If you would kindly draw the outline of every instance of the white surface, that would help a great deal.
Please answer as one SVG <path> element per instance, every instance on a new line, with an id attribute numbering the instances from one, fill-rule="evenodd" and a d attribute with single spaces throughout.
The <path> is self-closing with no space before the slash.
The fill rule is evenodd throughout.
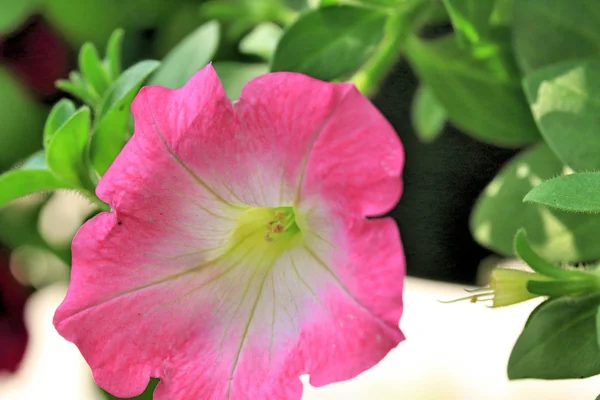
<path id="1" fill-rule="evenodd" d="M 536 305 L 536 301 L 501 309 L 489 309 L 480 304 L 461 303 L 444 305 L 435 300 L 461 296 L 464 292 L 457 286 L 407 278 L 405 293 L 405 314 L 400 325 L 408 337 L 378 365 L 355 379 L 321 388 L 312 388 L 307 384 L 303 400 L 484 400 L 506 399 L 525 400 L 593 400 L 600 392 L 600 377 L 574 381 L 507 381 L 505 370 L 510 350 L 530 311 Z M 66 342 L 55 332 L 51 322 L 54 310 L 63 298 L 65 287 L 54 286 L 36 293 L 28 304 L 27 321 L 31 331 L 31 344 L 21 369 L 15 376 L 0 376 L 0 400 L 28 400 L 49 399 L 72 400 L 101 400 L 91 380 L 90 371 L 74 346 Z"/>

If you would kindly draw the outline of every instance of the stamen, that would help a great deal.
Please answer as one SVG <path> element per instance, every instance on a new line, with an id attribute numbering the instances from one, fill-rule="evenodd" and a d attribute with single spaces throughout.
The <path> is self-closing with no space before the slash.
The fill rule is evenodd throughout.
<path id="1" fill-rule="evenodd" d="M 492 291 L 487 291 L 489 292 L 484 292 L 463 297 L 450 300 L 436 300 L 439 302 L 444 304 L 448 304 L 467 300 L 471 302 L 471 303 L 475 303 L 479 301 L 483 301 L 492 300 L 494 296 L 494 292 Z M 485 288 L 480 288 L 483 289 Z"/>

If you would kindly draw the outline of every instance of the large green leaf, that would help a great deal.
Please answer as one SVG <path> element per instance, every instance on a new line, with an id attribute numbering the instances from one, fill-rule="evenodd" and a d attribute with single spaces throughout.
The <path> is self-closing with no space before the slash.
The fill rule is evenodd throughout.
<path id="1" fill-rule="evenodd" d="M 158 85 L 174 89 L 181 87 L 193 76 L 193 74 L 210 62 L 219 44 L 219 26 L 217 22 L 212 21 L 201 26 L 189 35 L 176 46 L 164 59 L 159 69 L 152 77 L 149 83 L 152 85 Z"/>
<path id="2" fill-rule="evenodd" d="M 597 57 L 600 53 L 600 2 L 596 0 L 578 0 L 574 1 L 556 0 L 517 0 L 514 5 L 514 30 L 513 34 L 515 51 L 519 65 L 526 73 L 538 68 L 564 60 L 573 60 L 590 57 Z"/>
<path id="3" fill-rule="evenodd" d="M 600 213 L 600 172 L 583 172 L 579 173 L 562 176 L 546 181 L 533 189 L 525 196 L 524 201 L 539 204 L 556 209 L 574 212 L 595 213 Z"/>
<path id="4" fill-rule="evenodd" d="M 82 107 L 59 128 L 54 134 L 47 148 L 46 157 L 48 167 L 59 177 L 63 180 L 77 187 L 86 187 L 89 182 L 89 173 L 87 165 L 87 154 L 88 142 L 90 134 L 90 110 L 86 107 Z"/>
<path id="5" fill-rule="evenodd" d="M 422 84 L 417 91 L 413 99 L 411 117 L 413 126 L 417 135 L 423 142 L 427 143 L 431 142 L 441 133 L 446 121 L 447 115 L 445 110 L 428 87 Z"/>
<path id="6" fill-rule="evenodd" d="M 215 62 L 214 67 L 222 83 L 229 98 L 235 100 L 238 98 L 243 87 L 250 80 L 260 75 L 267 73 L 269 69 L 266 64 L 249 64 L 234 62 Z"/>
<path id="7" fill-rule="evenodd" d="M 21 168 L 11 170 L 0 175 L 0 208 L 15 199 L 38 192 L 72 187 L 67 183 L 62 181 L 53 175 L 46 165 L 44 152 L 39 152 L 29 158 Z"/>
<path id="8" fill-rule="evenodd" d="M 528 108 L 510 53 L 502 46 L 498 45 L 495 52 L 476 58 L 470 50 L 461 48 L 452 34 L 437 40 L 423 41 L 415 39 L 408 41 L 407 55 L 416 72 L 424 83 L 428 86 L 445 109 L 451 122 L 477 139 L 498 145 L 517 146 L 533 142 L 539 139 L 539 134 Z"/>
<path id="9" fill-rule="evenodd" d="M 596 294 L 579 298 L 562 297 L 542 304 L 528 322 L 512 350 L 508 365 L 508 375 L 510 379 L 536 378 L 541 379 L 560 379 L 583 378 L 600 374 L 600 348 L 597 340 L 596 317 L 600 303 L 600 294 Z"/>
<path id="10" fill-rule="evenodd" d="M 600 60 L 568 61 L 552 65 L 538 70 L 526 76 L 524 85 L 531 108 L 533 114 L 545 140 L 560 159 L 566 164 L 575 170 L 581 170 L 600 169 Z"/>
<path id="11" fill-rule="evenodd" d="M 529 191 L 544 181 L 562 174 L 566 171 L 563 166 L 546 144 L 539 144 L 534 147 L 521 153 L 511 160 L 488 185 L 476 203 L 471 216 L 471 230 L 478 243 L 508 257 L 513 255 L 513 239 L 517 231 L 523 226 L 527 232 L 529 241 L 535 251 L 548 260 L 554 262 L 571 261 L 569 262 L 585 261 L 600 258 L 600 248 L 596 239 L 600 236 L 600 215 L 586 215 L 548 209 L 539 205 L 523 203 L 523 198 Z"/>
<path id="12" fill-rule="evenodd" d="M 378 43 L 382 40 L 387 14 L 379 11 L 348 6 L 335 6 L 309 11 L 297 19 L 295 23 L 286 30 L 277 47 L 271 65 L 271 71 L 291 71 L 300 72 L 324 80 L 331 80 L 342 77 L 355 71 L 372 55 Z"/>
<path id="13" fill-rule="evenodd" d="M 125 144 L 127 124 L 130 116 L 130 105 L 146 78 L 161 64 L 157 61 L 147 60 L 138 63 L 126 70 L 112 85 L 107 92 L 99 108 L 97 118 L 98 122 L 94 129 L 91 142 L 91 161 L 97 173 L 102 176 L 106 170 Z"/>

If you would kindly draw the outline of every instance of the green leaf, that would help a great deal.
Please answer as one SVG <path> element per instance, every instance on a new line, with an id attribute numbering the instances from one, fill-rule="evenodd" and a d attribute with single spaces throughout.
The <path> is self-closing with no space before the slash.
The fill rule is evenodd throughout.
<path id="1" fill-rule="evenodd" d="M 508 365 L 508 373 L 509 379 L 535 378 L 540 379 L 560 379 L 583 378 L 595 375 L 600 373 L 600 348 L 597 341 L 596 320 L 597 309 L 600 304 L 600 294 L 596 294 L 580 298 L 561 297 L 545 303 L 535 312 L 518 339 L 511 353 Z"/>
<path id="2" fill-rule="evenodd" d="M 103 175 L 106 170 L 125 144 L 127 124 L 130 116 L 130 105 L 146 78 L 159 67 L 160 61 L 146 60 L 140 62 L 129 68 L 113 83 L 107 92 L 99 108 L 97 118 L 98 122 L 94 129 L 91 142 L 90 152 L 92 164 L 99 175 Z"/>
<path id="3" fill-rule="evenodd" d="M 247 82 L 256 77 L 269 72 L 268 64 L 248 64 L 233 62 L 215 62 L 214 67 L 223 85 L 228 96 L 232 100 L 236 100 L 239 96 L 243 87 Z"/>
<path id="4" fill-rule="evenodd" d="M 414 96 L 412 106 L 411 119 L 417 136 L 425 143 L 429 143 L 436 139 L 441 133 L 447 118 L 446 112 L 444 108 L 435 97 L 431 90 L 425 85 L 421 85 Z"/>
<path id="5" fill-rule="evenodd" d="M 65 80 L 58 80 L 56 83 L 56 87 L 61 90 L 70 94 L 78 98 L 84 102 L 89 105 L 96 105 L 99 99 L 99 95 L 95 93 L 90 93 L 87 88 L 87 84 L 83 81 L 75 83 Z"/>
<path id="6" fill-rule="evenodd" d="M 454 29 L 457 34 L 458 40 L 463 44 L 469 43 L 476 44 L 482 41 L 490 26 L 489 22 L 495 5 L 495 0 L 442 0 L 445 6 L 451 19 Z"/>
<path id="7" fill-rule="evenodd" d="M 581 60 L 579 61 L 568 61 L 546 67 L 526 76 L 524 80 L 524 87 L 535 119 L 545 140 L 560 159 L 576 171 L 600 168 L 600 60 Z"/>
<path id="8" fill-rule="evenodd" d="M 415 39 L 407 40 L 407 55 L 413 67 L 423 83 L 428 86 L 447 112 L 449 121 L 477 139 L 490 143 L 503 146 L 519 146 L 539 140 L 539 134 L 527 105 L 509 49 L 504 42 L 496 48 L 495 52 L 475 57 L 471 51 L 460 48 L 454 36 L 450 35 L 436 40 L 422 41 Z"/>
<path id="9" fill-rule="evenodd" d="M 525 203 L 521 200 L 532 189 L 546 180 L 566 173 L 563 166 L 546 144 L 540 144 L 522 152 L 510 161 L 488 185 L 480 196 L 472 212 L 470 225 L 472 233 L 478 243 L 505 256 L 513 256 L 513 240 L 518 230 L 523 226 L 527 232 L 529 241 L 533 249 L 544 258 L 552 262 L 574 262 L 591 260 L 600 258 L 600 248 L 596 240 L 600 235 L 600 216 L 570 213 L 546 208 L 538 205 Z"/>
<path id="10" fill-rule="evenodd" d="M 210 62 L 216 51 L 219 43 L 219 26 L 217 22 L 211 21 L 201 26 L 189 35 L 183 40 L 165 57 L 160 68 L 153 76 L 150 81 L 150 84 L 164 86 L 172 89 L 181 87 L 200 69 Z"/>
<path id="11" fill-rule="evenodd" d="M 520 67 L 527 72 L 561 61 L 597 57 L 600 49 L 600 2 L 596 0 L 579 0 L 575 1 L 555 0 L 519 0 L 514 2 L 514 28 L 513 35 L 515 54 Z"/>
<path id="12" fill-rule="evenodd" d="M 80 51 L 79 58 L 79 67 L 80 71 L 88 82 L 89 82 L 95 93 L 102 96 L 108 88 L 110 84 L 110 80 L 96 49 L 94 45 L 88 42 L 83 45 Z"/>
<path id="13" fill-rule="evenodd" d="M 531 247 L 527 240 L 525 229 L 520 229 L 515 236 L 515 246 L 514 244 L 515 253 L 518 257 L 527 263 L 532 269 L 540 274 L 558 279 L 570 279 L 576 276 L 580 276 L 583 274 L 588 275 L 577 271 L 571 271 L 563 269 L 547 261 L 538 255 Z"/>
<path id="14" fill-rule="evenodd" d="M 355 71 L 368 60 L 383 37 L 387 14 L 380 11 L 347 6 L 337 6 L 313 10 L 303 14 L 286 30 L 277 47 L 271 65 L 271 71 L 291 71 L 300 72 L 324 80 L 331 80 L 345 76 Z"/>
<path id="15" fill-rule="evenodd" d="M 64 188 L 71 188 L 71 186 L 55 177 L 45 164 L 45 156 L 43 152 L 38 152 L 28 159 L 21 169 L 16 169 L 8 171 L 0 175 L 0 208 L 16 199 L 33 193 Z"/>
<path id="16" fill-rule="evenodd" d="M 56 103 L 48 115 L 44 129 L 44 148 L 47 149 L 49 144 L 57 130 L 76 112 L 75 104 L 70 100 L 66 99 L 62 99 L 57 103 Z"/>
<path id="17" fill-rule="evenodd" d="M 109 39 L 107 46 L 106 52 L 105 61 L 111 82 L 115 80 L 120 76 L 121 72 L 121 54 L 123 45 L 124 29 L 116 29 L 112 34 Z"/>
<path id="18" fill-rule="evenodd" d="M 524 201 L 530 203 L 535 203 L 556 209 L 574 212 L 595 213 L 600 213 L 600 172 L 582 172 L 558 177 L 544 182 L 540 185 L 534 188 L 525 196 Z"/>
<path id="19" fill-rule="evenodd" d="M 7 34 L 18 28 L 35 12 L 37 7 L 39 6 L 40 0 L 11 0 L 7 1 L 3 1 L 0 7 L 2 11 L 0 13 L 0 35 Z"/>
<path id="20" fill-rule="evenodd" d="M 245 37 L 240 41 L 239 48 L 242 53 L 252 55 L 258 55 L 266 60 L 270 60 L 277 46 L 277 44 L 283 33 L 282 28 L 275 24 L 270 22 L 266 22 L 257 26 Z"/>
<path id="21" fill-rule="evenodd" d="M 57 130 L 53 136 L 47 149 L 46 156 L 48 167 L 60 178 L 76 187 L 86 187 L 89 182 L 88 171 L 86 162 L 88 141 L 90 133 L 90 110 L 86 107 L 82 107 Z"/>

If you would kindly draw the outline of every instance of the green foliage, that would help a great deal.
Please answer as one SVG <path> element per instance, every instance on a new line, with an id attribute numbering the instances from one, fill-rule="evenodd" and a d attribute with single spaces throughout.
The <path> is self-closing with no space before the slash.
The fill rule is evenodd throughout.
<path id="1" fill-rule="evenodd" d="M 153 85 L 158 85 L 170 88 L 178 88 L 183 86 L 191 77 L 196 72 L 210 62 L 217 49 L 219 42 L 219 27 L 218 23 L 213 21 L 202 25 L 184 39 L 172 50 L 167 55 L 158 71 L 154 74 L 149 83 Z"/>
<path id="2" fill-rule="evenodd" d="M 69 76 L 69 80 L 58 80 L 57 87 L 62 90 L 67 92 L 93 107 L 97 107 L 102 100 L 106 92 L 112 83 L 120 74 L 120 66 L 121 62 L 120 51 L 122 46 L 123 34 L 123 30 L 115 30 L 109 40 L 106 53 L 106 58 L 102 60 L 93 44 L 89 42 L 84 44 L 79 54 L 79 72 L 72 72 Z"/>
<path id="3" fill-rule="evenodd" d="M 574 60 L 591 57 L 597 57 L 600 46 L 600 3 L 596 0 L 579 0 L 575 1 L 555 0 L 516 0 L 514 4 L 513 36 L 515 53 L 520 67 L 526 72 L 530 72 L 539 68 L 564 60 Z"/>
<path id="4" fill-rule="evenodd" d="M 91 161 L 97 173 L 102 176 L 110 164 L 121 150 L 127 139 L 127 126 L 130 116 L 130 105 L 143 83 L 151 73 L 161 65 L 158 61 L 146 60 L 138 63 L 128 69 L 111 85 L 98 109 L 94 131 L 91 141 Z"/>
<path id="5" fill-rule="evenodd" d="M 383 37 L 383 31 L 387 17 L 385 13 L 375 10 L 370 10 L 348 6 L 335 6 L 310 11 L 304 14 L 285 31 L 277 47 L 271 65 L 271 71 L 291 71 L 300 72 L 324 80 L 331 80 L 345 76 L 355 71 L 368 60 Z"/>
<path id="6" fill-rule="evenodd" d="M 583 297 L 563 297 L 546 302 L 539 306 L 529 320 L 514 347 L 509 360 L 508 369 L 508 375 L 510 379 L 536 378 L 541 379 L 558 379 L 583 378 L 600 373 L 600 348 L 598 344 L 598 333 L 596 327 L 596 318 L 600 304 L 600 294 L 597 293 Z"/>
<path id="7" fill-rule="evenodd" d="M 566 164 L 577 171 L 595 169 L 600 169 L 600 60 L 579 60 L 558 63 L 538 70 L 526 76 L 524 81 L 524 85 L 531 108 L 533 114 L 545 140 L 558 157 Z"/>
<path id="8" fill-rule="evenodd" d="M 90 184 L 89 170 L 87 163 L 87 149 L 90 132 L 90 111 L 88 107 L 82 107 L 60 126 L 52 136 L 46 150 L 46 161 L 49 168 L 57 177 L 75 187 L 80 187 L 87 188 L 93 191 L 95 187 Z"/>
<path id="9" fill-rule="evenodd" d="M 43 143 L 44 141 L 44 148 L 47 149 L 54 135 L 63 124 L 75 113 L 76 109 L 75 104 L 71 101 L 67 99 L 62 99 L 55 104 L 47 118 L 44 130 Z"/>
<path id="10" fill-rule="evenodd" d="M 580 275 L 576 272 L 570 271 L 558 267 L 539 256 L 531 247 L 527 240 L 526 234 L 524 229 L 520 229 L 515 236 L 514 247 L 514 251 L 517 256 L 524 261 L 535 271 L 542 275 L 559 279 L 568 279 L 575 275 Z"/>
<path id="11" fill-rule="evenodd" d="M 464 45 L 468 43 L 473 44 L 478 44 L 482 42 L 490 29 L 489 23 L 495 4 L 495 0 L 442 0 L 450 17 L 459 42 Z"/>
<path id="12" fill-rule="evenodd" d="M 13 169 L 0 175 L 0 208 L 12 201 L 20 197 L 42 191 L 56 190 L 57 189 L 71 188 L 71 185 L 58 179 L 49 169 L 45 161 L 45 155 L 42 151 L 30 157 L 20 169 Z"/>
<path id="13" fill-rule="evenodd" d="M 424 41 L 414 38 L 407 43 L 407 57 L 424 84 L 428 86 L 447 112 L 449 121 L 479 140 L 503 146 L 519 146 L 539 140 L 539 134 L 527 106 L 510 52 L 504 42 L 500 42 L 493 52 L 476 57 L 470 50 L 460 47 L 454 35 L 435 40 Z"/>
<path id="14" fill-rule="evenodd" d="M 283 33 L 282 28 L 275 24 L 270 22 L 266 22 L 256 26 L 246 37 L 244 37 L 240 42 L 239 48 L 241 52 L 247 54 L 260 56 L 266 60 L 270 60 Z"/>
<path id="15" fill-rule="evenodd" d="M 411 113 L 411 118 L 416 134 L 422 142 L 429 143 L 436 139 L 441 133 L 447 118 L 446 112 L 444 108 L 435 97 L 431 90 L 426 85 L 421 85 L 414 96 Z"/>
<path id="16" fill-rule="evenodd" d="M 551 261 L 567 261 L 572 262 L 592 260 L 600 257 L 600 248 L 595 240 L 600 234 L 600 216 L 579 214 L 547 209 L 539 205 L 523 203 L 522 199 L 529 191 L 544 181 L 564 173 L 564 166 L 544 143 L 524 151 L 511 160 L 486 187 L 474 207 L 471 217 L 471 230 L 474 237 L 480 244 L 503 255 L 509 256 L 513 255 L 513 239 L 517 231 L 522 227 L 526 229 L 531 246 L 543 257 Z"/>
<path id="17" fill-rule="evenodd" d="M 228 97 L 232 100 L 236 100 L 239 96 L 243 87 L 247 82 L 256 77 L 269 72 L 268 65 L 256 63 L 252 64 L 232 62 L 215 62 L 214 67 L 218 75 L 222 82 Z"/>
<path id="18" fill-rule="evenodd" d="M 600 195 L 600 172 L 583 172 L 559 177 L 546 181 L 539 186 L 533 189 L 525 196 L 524 201 L 539 204 L 556 209 L 574 212 L 595 213 L 600 213 Z"/>

